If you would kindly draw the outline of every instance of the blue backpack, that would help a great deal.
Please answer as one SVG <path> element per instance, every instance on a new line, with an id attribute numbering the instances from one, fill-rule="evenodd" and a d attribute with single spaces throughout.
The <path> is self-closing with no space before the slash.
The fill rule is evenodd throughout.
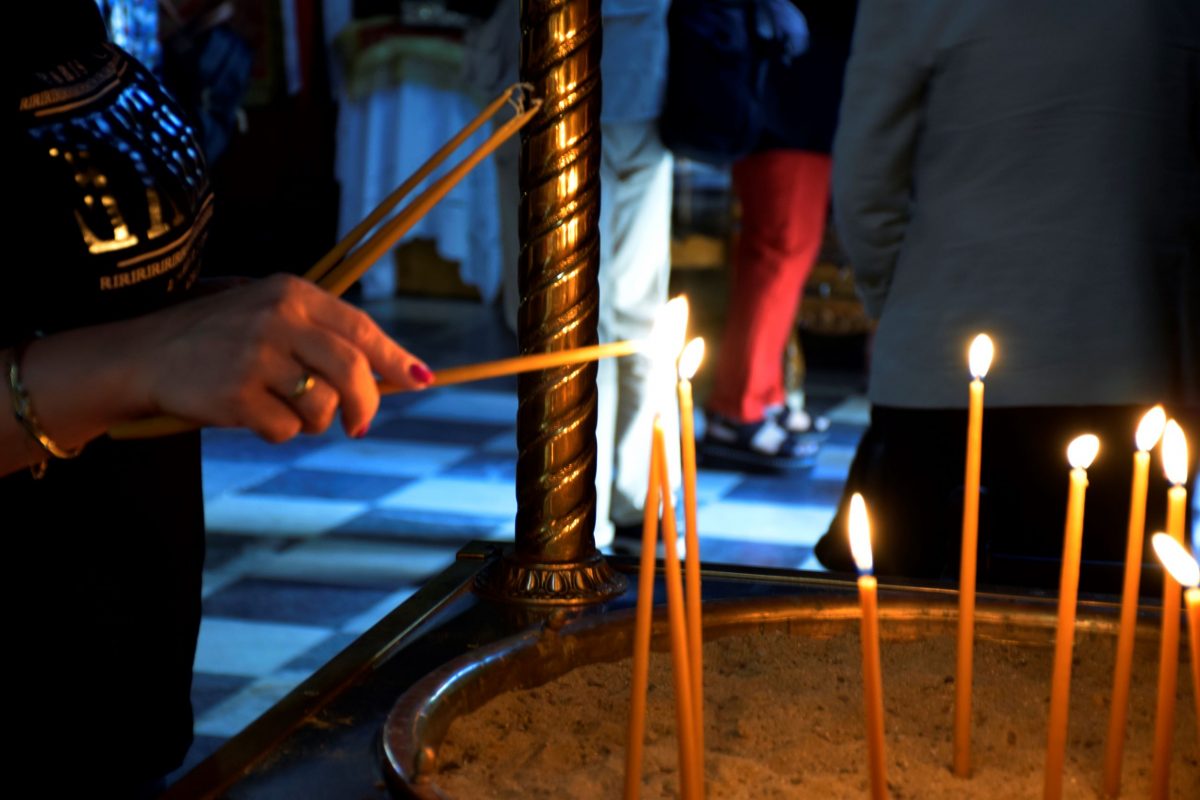
<path id="1" fill-rule="evenodd" d="M 669 48 L 667 83 L 659 126 L 662 142 L 678 156 L 718 165 L 727 164 L 753 151 L 764 130 L 769 87 L 767 78 L 774 65 L 787 65 L 808 47 L 808 30 L 802 13 L 787 0 L 674 0 L 668 14 Z"/>

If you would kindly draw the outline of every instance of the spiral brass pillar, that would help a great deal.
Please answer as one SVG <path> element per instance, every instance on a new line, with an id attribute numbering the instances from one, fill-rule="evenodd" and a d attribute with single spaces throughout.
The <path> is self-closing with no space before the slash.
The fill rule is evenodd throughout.
<path id="1" fill-rule="evenodd" d="M 598 315 L 599 221 L 601 0 L 523 0 L 521 7 L 521 80 L 533 85 L 533 96 L 543 98 L 542 112 L 522 131 L 520 173 L 521 186 L 518 333 L 521 353 L 555 351 L 596 344 Z M 516 542 L 513 550 L 478 585 L 487 594 L 520 603 L 575 604 L 603 601 L 625 590 L 625 579 L 610 568 L 595 547 L 596 406 L 595 363 L 522 374 L 519 379 Z"/>

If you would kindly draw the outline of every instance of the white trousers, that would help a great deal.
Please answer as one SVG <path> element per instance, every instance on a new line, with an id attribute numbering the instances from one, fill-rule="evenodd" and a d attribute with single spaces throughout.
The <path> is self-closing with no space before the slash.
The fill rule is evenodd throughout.
<path id="1" fill-rule="evenodd" d="M 670 264 L 670 229 L 673 158 L 659 140 L 655 120 L 641 122 L 603 123 L 602 136 L 599 282 L 600 286 L 599 341 L 606 342 L 648 336 L 657 311 L 667 299 Z M 647 487 L 652 424 L 655 411 L 648 401 L 649 360 L 641 355 L 600 361 L 598 370 L 597 477 L 597 509 L 596 546 L 603 547 L 611 543 L 613 526 L 640 523 Z M 666 420 L 673 481 L 678 477 L 678 442 L 674 403 L 670 403 Z"/>

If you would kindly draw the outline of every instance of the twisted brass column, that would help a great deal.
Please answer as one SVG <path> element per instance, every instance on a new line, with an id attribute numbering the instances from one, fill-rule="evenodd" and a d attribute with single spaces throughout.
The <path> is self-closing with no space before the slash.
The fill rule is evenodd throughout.
<path id="1" fill-rule="evenodd" d="M 533 85 L 533 96 L 543 98 L 542 112 L 522 131 L 518 331 L 521 353 L 553 351 L 596 344 L 598 319 L 600 112 L 601 0 L 523 0 L 521 7 L 521 80 Z M 596 399 L 596 363 L 520 375 L 519 382 L 516 543 L 513 552 L 479 582 L 481 591 L 507 600 L 526 603 L 575 604 L 602 601 L 624 591 L 626 581 L 609 567 L 595 547 Z"/>

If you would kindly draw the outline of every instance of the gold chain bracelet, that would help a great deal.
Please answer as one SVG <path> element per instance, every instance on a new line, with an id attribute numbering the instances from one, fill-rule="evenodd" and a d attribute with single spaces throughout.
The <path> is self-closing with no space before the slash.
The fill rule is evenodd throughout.
<path id="1" fill-rule="evenodd" d="M 26 340 L 12 349 L 7 370 L 9 391 L 14 417 L 30 437 L 48 454 L 59 459 L 68 459 L 75 458 L 83 451 L 83 447 L 72 449 L 63 448 L 47 435 L 38 421 L 27 389 L 24 385 L 21 374 L 21 361 L 29 342 Z M 29 467 L 35 479 L 42 478 L 46 469 L 46 459 Z"/>

